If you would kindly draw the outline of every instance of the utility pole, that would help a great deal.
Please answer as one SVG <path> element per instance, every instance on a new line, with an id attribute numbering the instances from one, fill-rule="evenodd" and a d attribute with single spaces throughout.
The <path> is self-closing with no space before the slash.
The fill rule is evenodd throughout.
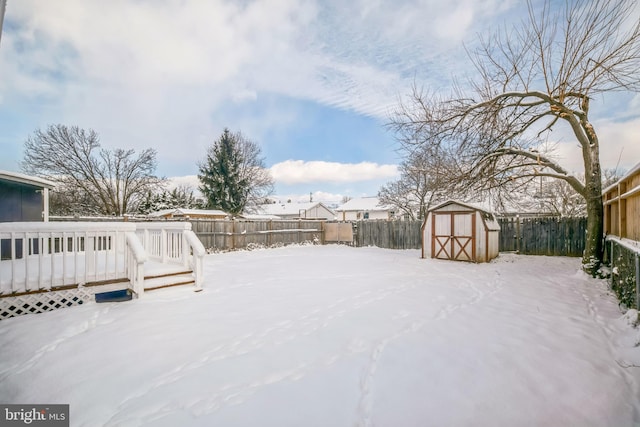
<path id="1" fill-rule="evenodd" d="M 1 40 L 3 24 L 4 17 L 6 6 L 6 0 L 0 0 L 0 40 Z"/>

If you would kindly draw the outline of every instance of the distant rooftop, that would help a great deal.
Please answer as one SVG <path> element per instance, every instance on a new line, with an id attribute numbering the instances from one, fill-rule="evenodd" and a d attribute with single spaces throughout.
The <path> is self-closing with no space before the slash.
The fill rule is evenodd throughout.
<path id="1" fill-rule="evenodd" d="M 171 209 L 166 209 L 154 212 L 149 213 L 149 216 L 154 217 L 158 217 L 167 215 L 171 214 L 179 216 L 200 215 L 223 216 L 229 215 L 226 212 L 219 210 L 190 209 L 175 208 Z"/>
<path id="2" fill-rule="evenodd" d="M 31 185 L 43 188 L 54 188 L 56 184 L 51 181 L 42 178 L 31 176 L 25 174 L 14 172 L 4 171 L 0 170 L 0 179 L 4 179 L 10 181 Z"/>
<path id="3" fill-rule="evenodd" d="M 304 215 L 304 211 L 309 210 L 319 205 L 325 206 L 320 202 L 313 202 L 297 203 L 293 202 L 291 203 L 285 203 L 263 204 L 258 206 L 257 211 L 258 214 L 269 215 Z"/>
<path id="4" fill-rule="evenodd" d="M 391 206 L 381 205 L 378 197 L 362 197 L 360 198 L 353 198 L 335 209 L 337 211 L 384 211 L 392 208 Z"/>

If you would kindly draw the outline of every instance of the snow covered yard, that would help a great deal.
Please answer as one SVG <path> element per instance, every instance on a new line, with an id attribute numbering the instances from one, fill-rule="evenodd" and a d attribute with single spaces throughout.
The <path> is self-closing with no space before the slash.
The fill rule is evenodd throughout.
<path id="1" fill-rule="evenodd" d="M 638 332 L 622 314 L 604 282 L 591 279 L 579 272 L 579 259 L 503 255 L 488 265 L 419 259 L 419 252 L 336 246 L 297 246 L 284 248 L 208 255 L 205 262 L 206 284 L 199 294 L 189 287 L 150 292 L 141 299 L 124 303 L 94 304 L 0 321 L 0 401 L 7 403 L 70 403 L 72 426 L 469 426 L 640 426 L 640 367 L 640 352 Z"/>

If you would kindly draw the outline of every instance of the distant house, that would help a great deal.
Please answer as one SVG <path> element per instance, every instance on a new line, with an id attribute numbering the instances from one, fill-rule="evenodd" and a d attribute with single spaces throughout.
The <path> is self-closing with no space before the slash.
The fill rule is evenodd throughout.
<path id="1" fill-rule="evenodd" d="M 0 222 L 18 222 L 49 221 L 49 190 L 56 186 L 53 182 L 43 179 L 14 172 L 0 171 Z"/>
<path id="2" fill-rule="evenodd" d="M 360 198 L 354 198 L 335 209 L 338 214 L 338 219 L 344 221 L 370 220 L 381 219 L 388 220 L 393 219 L 395 215 L 395 211 L 394 207 L 380 204 L 378 197 L 362 197 Z"/>
<path id="3" fill-rule="evenodd" d="M 153 212 L 148 215 L 148 217 L 153 218 L 176 219 L 226 219 L 230 217 L 230 215 L 224 211 L 218 210 L 190 209 L 174 208 L 176 209 L 169 209 Z"/>
<path id="4" fill-rule="evenodd" d="M 321 202 L 309 202 L 305 203 L 276 203 L 259 205 L 256 214 L 253 216 L 266 216 L 271 217 L 275 216 L 281 219 L 319 219 L 332 220 L 336 219 L 336 213 Z"/>

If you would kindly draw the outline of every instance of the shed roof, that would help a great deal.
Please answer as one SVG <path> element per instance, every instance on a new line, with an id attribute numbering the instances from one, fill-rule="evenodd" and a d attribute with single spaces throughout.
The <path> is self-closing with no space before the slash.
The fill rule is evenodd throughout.
<path id="1" fill-rule="evenodd" d="M 429 211 L 436 210 L 451 204 L 457 204 L 468 208 L 473 210 L 477 210 L 481 211 L 485 213 L 493 214 L 492 210 L 487 206 L 481 203 L 475 202 L 473 203 L 463 202 L 455 200 L 449 200 L 429 209 Z"/>
<path id="2" fill-rule="evenodd" d="M 54 188 L 56 184 L 51 181 L 42 178 L 31 176 L 25 174 L 0 170 L 0 179 L 26 184 L 42 188 Z"/>

